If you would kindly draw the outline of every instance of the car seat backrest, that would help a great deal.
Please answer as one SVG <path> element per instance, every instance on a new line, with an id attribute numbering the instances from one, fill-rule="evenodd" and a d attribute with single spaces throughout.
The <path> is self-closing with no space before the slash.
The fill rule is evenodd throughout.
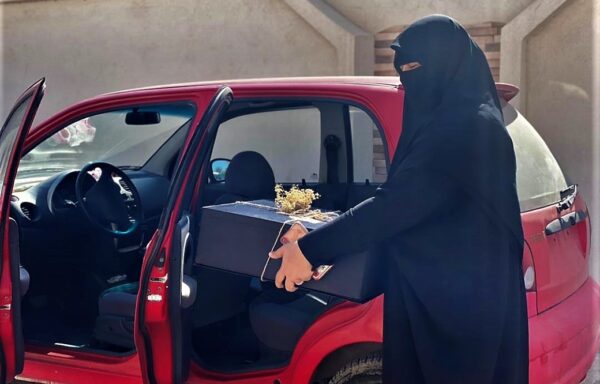
<path id="1" fill-rule="evenodd" d="M 245 151 L 237 154 L 233 157 L 226 171 L 225 178 L 226 194 L 217 199 L 216 204 L 223 204 L 238 201 L 243 201 L 263 199 L 273 199 L 275 194 L 274 190 L 275 184 L 275 180 L 273 170 L 265 158 L 259 153 L 252 151 Z"/>

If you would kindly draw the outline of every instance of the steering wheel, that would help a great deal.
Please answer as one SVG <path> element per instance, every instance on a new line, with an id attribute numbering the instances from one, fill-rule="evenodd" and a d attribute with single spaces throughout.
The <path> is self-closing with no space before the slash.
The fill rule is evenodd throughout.
<path id="1" fill-rule="evenodd" d="M 143 219 L 140 196 L 135 186 L 129 177 L 120 169 L 113 165 L 103 162 L 92 162 L 84 166 L 79 173 L 75 185 L 75 191 L 78 203 L 85 215 L 94 226 L 114 237 L 124 237 L 133 233 L 139 226 Z M 91 176 L 96 181 L 90 189 L 85 190 L 86 180 Z"/>

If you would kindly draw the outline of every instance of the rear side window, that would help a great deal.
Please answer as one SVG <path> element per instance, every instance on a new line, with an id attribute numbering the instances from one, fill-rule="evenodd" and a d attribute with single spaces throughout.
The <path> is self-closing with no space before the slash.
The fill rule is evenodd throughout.
<path id="1" fill-rule="evenodd" d="M 560 198 L 560 191 L 565 190 L 568 186 L 564 175 L 558 163 L 541 137 L 524 117 L 509 104 L 505 104 L 503 108 L 504 117 L 508 131 L 513 141 L 517 163 L 517 188 L 522 212 L 540 208 L 558 202 Z"/>
<path id="2" fill-rule="evenodd" d="M 362 183 L 368 180 L 373 183 L 380 184 L 385 182 L 387 178 L 387 169 L 384 143 L 376 124 L 364 110 L 351 106 L 349 108 L 351 136 L 353 152 L 353 168 L 354 182 L 358 183 Z"/>
<path id="3" fill-rule="evenodd" d="M 303 179 L 309 182 L 318 182 L 321 156 L 321 118 L 319 109 L 315 107 L 298 108 L 254 113 L 233 118 L 220 125 L 215 141 L 211 158 L 223 158 L 230 159 L 238 153 L 244 151 L 254 151 L 263 155 L 272 167 L 277 183 L 300 183 Z"/>

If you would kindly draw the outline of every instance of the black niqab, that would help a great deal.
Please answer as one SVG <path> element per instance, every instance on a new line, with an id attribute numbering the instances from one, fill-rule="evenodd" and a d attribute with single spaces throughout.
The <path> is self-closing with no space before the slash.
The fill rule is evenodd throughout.
<path id="1" fill-rule="evenodd" d="M 391 47 L 395 50 L 394 65 L 399 74 L 405 91 L 403 131 L 391 167 L 392 173 L 410 152 L 411 144 L 421 136 L 426 140 L 431 140 L 436 149 L 436 156 L 431 156 L 432 167 L 450 175 L 462 185 L 464 189 L 480 202 L 483 208 L 492 216 L 499 217 L 519 242 L 523 241 L 519 204 L 516 195 L 514 150 L 503 120 L 502 109 L 491 73 L 485 55 L 460 24 L 447 16 L 432 15 L 415 22 L 396 39 Z M 410 62 L 419 62 L 422 67 L 402 73 L 399 67 Z"/>

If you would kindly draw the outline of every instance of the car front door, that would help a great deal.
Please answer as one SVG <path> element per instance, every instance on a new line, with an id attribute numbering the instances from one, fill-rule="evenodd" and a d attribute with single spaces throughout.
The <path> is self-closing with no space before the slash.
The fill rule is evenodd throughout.
<path id="1" fill-rule="evenodd" d="M 33 121 L 44 92 L 45 80 L 40 79 L 25 91 L 16 102 L 0 132 L 0 250 L 2 259 L 0 266 L 0 383 L 13 382 L 14 376 L 22 372 L 24 360 L 24 347 L 21 326 L 20 299 L 21 295 L 19 270 L 18 235 L 18 228 L 10 218 L 10 199 L 23 144 L 26 136 Z"/>
<path id="2" fill-rule="evenodd" d="M 204 107 L 204 112 L 198 124 L 190 132 L 173 178 L 166 208 L 164 209 L 159 226 L 148 246 L 144 259 L 137 300 L 135 323 L 135 342 L 140 361 L 144 383 L 179 383 L 185 379 L 188 366 L 182 345 L 185 335 L 185 329 L 181 314 L 183 309 L 189 308 L 194 298 L 194 282 L 184 275 L 185 257 L 193 241 L 190 236 L 191 204 L 198 178 L 209 176 L 200 174 L 201 167 L 208 159 L 211 139 L 215 130 L 233 98 L 233 94 L 230 88 L 221 86 Z"/>

